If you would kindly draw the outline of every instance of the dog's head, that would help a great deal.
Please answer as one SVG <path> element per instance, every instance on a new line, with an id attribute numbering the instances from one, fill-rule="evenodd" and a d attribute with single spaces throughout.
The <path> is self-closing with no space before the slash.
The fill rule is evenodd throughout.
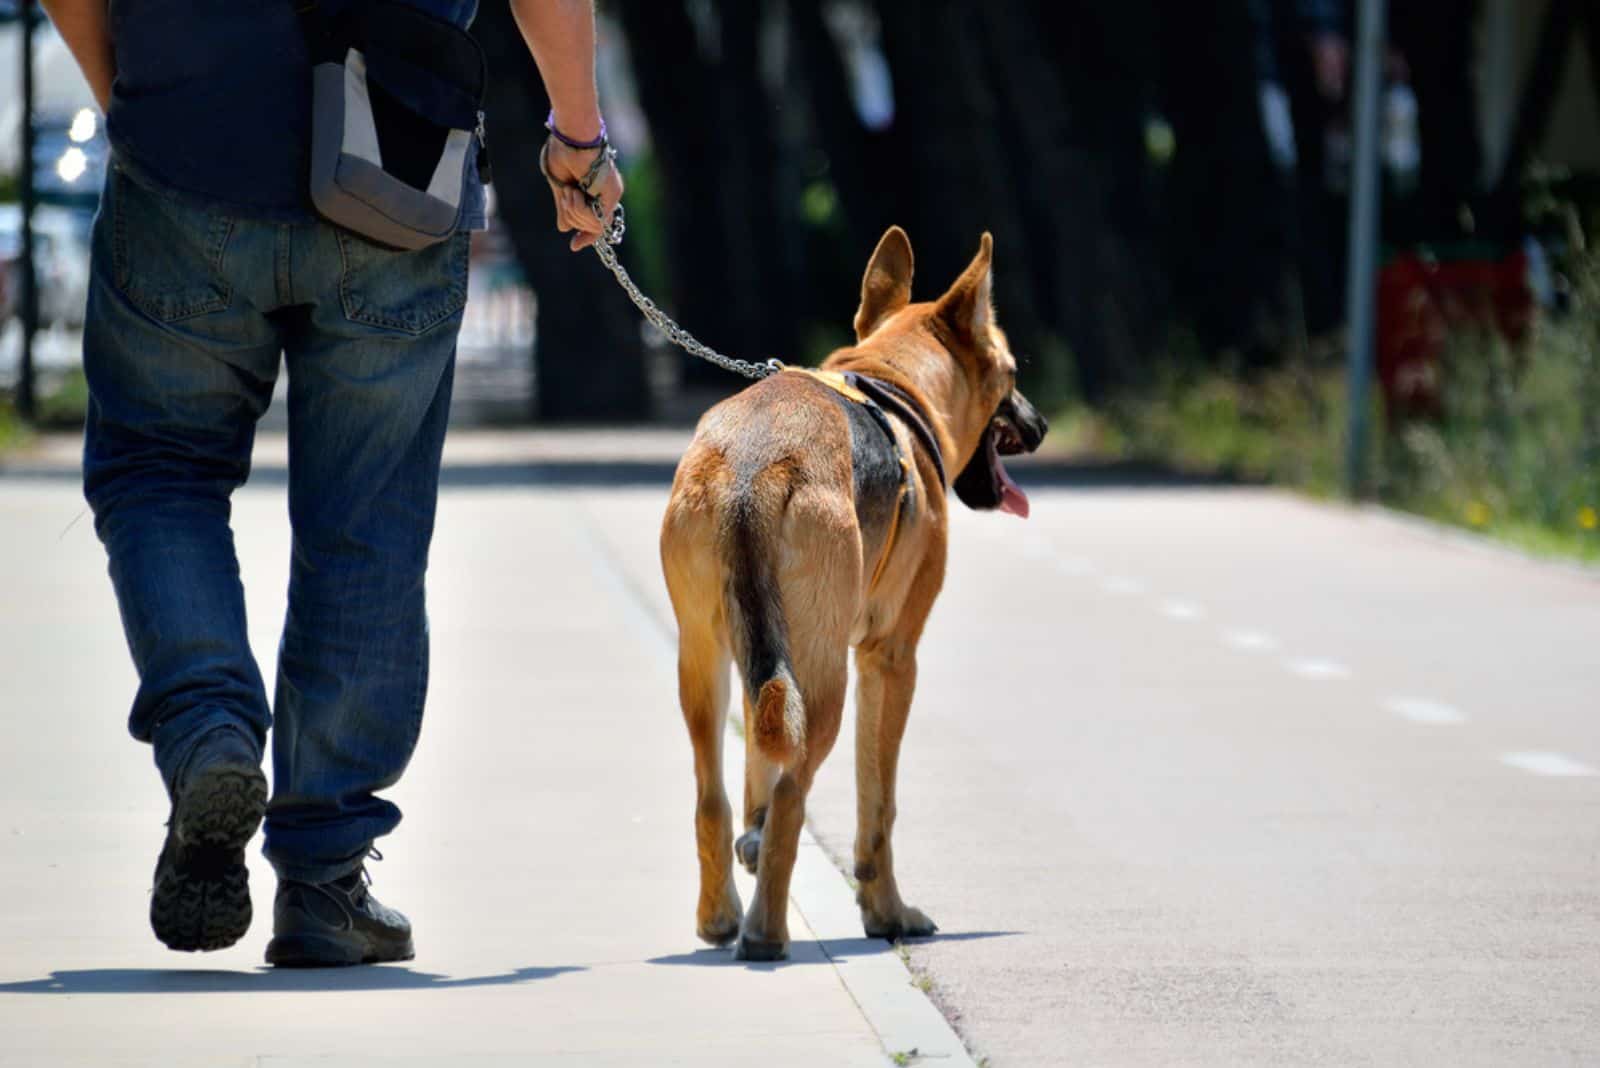
<path id="1" fill-rule="evenodd" d="M 914 376 L 938 411 L 955 446 L 954 465 L 961 469 L 952 486 L 963 503 L 977 510 L 1000 510 L 1026 518 L 1029 510 L 1027 498 L 1006 471 L 1001 457 L 1036 451 L 1047 430 L 1047 423 L 1016 387 L 1017 366 L 1005 336 L 996 323 L 992 305 L 993 243 L 989 233 L 983 233 L 977 255 L 955 283 L 934 303 L 910 303 L 913 257 L 908 235 L 896 225 L 883 234 L 863 278 L 861 305 L 853 322 L 859 343 L 882 339 L 892 361 Z M 916 368 L 902 366 L 909 359 L 916 360 Z"/>

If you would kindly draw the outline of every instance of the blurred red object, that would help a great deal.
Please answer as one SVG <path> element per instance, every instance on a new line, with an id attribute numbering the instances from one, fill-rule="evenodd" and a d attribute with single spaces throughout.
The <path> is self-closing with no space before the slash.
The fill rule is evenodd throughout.
<path id="1" fill-rule="evenodd" d="M 1534 302 L 1527 280 L 1528 257 L 1520 249 L 1499 260 L 1465 258 L 1442 261 L 1410 249 L 1381 267 L 1378 278 L 1377 365 L 1387 416 L 1391 421 L 1439 415 L 1445 341 L 1451 331 L 1465 327 L 1494 330 L 1514 345 L 1525 340 L 1532 322 Z"/>

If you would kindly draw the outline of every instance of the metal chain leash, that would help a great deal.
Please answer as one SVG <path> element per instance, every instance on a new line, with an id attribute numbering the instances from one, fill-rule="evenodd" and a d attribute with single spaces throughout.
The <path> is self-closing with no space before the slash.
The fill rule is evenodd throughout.
<path id="1" fill-rule="evenodd" d="M 602 263 L 609 269 L 631 301 L 640 311 L 646 320 L 666 337 L 668 341 L 695 356 L 723 369 L 753 380 L 759 380 L 783 369 L 783 363 L 775 358 L 759 363 L 729 357 L 701 343 L 660 309 L 653 300 L 644 295 L 620 262 L 615 246 L 621 244 L 626 228 L 624 209 L 620 204 L 615 208 L 612 220 L 593 246 Z M 604 218 L 598 201 L 591 200 L 591 207 L 598 217 Z"/>

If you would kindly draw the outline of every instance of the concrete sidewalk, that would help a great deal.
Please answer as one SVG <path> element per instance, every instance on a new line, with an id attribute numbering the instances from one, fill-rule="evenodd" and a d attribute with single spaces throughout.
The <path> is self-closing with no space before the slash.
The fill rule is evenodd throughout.
<path id="1" fill-rule="evenodd" d="M 471 479 L 443 494 L 429 589 L 434 651 L 432 695 L 417 758 L 393 796 L 407 814 L 374 870 L 377 896 L 412 915 L 419 953 L 412 965 L 276 974 L 260 964 L 270 927 L 271 870 L 251 857 L 257 923 L 239 946 L 213 955 L 174 955 L 153 940 L 145 916 L 167 806 L 147 750 L 126 738 L 124 716 L 135 685 L 103 562 L 68 463 L 70 444 L 49 445 L 0 483 L 0 703 L 10 729 L 0 768 L 0 1065 L 457 1063 L 878 1065 L 914 1051 L 934 1064 L 971 1063 L 889 945 L 862 938 L 846 881 L 808 839 L 791 909 L 792 962 L 744 967 L 693 937 L 695 874 L 690 753 L 676 705 L 670 646 L 657 621 L 645 617 L 566 490 Z M 258 483 L 236 495 L 235 523 L 258 657 L 270 679 L 287 577 L 288 526 L 273 441 L 264 442 Z M 522 438 L 521 453 L 468 435 L 452 455 L 461 464 L 541 463 L 550 458 Z M 663 437 L 644 460 L 658 463 L 675 444 Z"/>

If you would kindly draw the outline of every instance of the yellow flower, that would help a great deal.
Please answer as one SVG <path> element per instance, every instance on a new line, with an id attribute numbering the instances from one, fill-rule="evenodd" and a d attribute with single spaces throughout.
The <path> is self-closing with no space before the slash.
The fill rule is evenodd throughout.
<path id="1" fill-rule="evenodd" d="M 1600 515 L 1594 506 L 1586 505 L 1579 509 L 1577 519 L 1579 526 L 1586 531 L 1593 531 L 1600 527 Z"/>
<path id="2" fill-rule="evenodd" d="M 1464 510 L 1466 520 L 1470 525 L 1480 527 L 1486 525 L 1490 518 L 1490 509 L 1482 501 L 1472 500 L 1467 503 Z"/>

